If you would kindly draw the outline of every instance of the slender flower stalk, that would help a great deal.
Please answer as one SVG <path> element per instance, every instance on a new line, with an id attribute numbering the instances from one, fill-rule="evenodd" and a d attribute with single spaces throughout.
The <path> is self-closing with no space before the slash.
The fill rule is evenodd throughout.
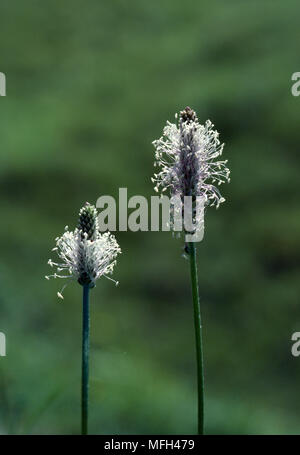
<path id="1" fill-rule="evenodd" d="M 189 255 L 190 259 L 190 269 L 192 292 L 194 315 L 195 337 L 196 349 L 197 371 L 198 402 L 198 434 L 204 434 L 204 375 L 203 354 L 202 331 L 202 327 L 200 305 L 198 285 L 197 263 L 196 254 L 196 247 L 194 242 L 190 242 L 188 246 Z"/>
<path id="2" fill-rule="evenodd" d="M 83 285 L 83 307 L 82 330 L 82 368 L 81 405 L 81 429 L 82 435 L 88 434 L 88 407 L 89 385 L 89 355 L 90 333 L 90 326 L 89 303 L 89 295 L 90 289 L 89 285 Z"/>
<path id="3" fill-rule="evenodd" d="M 50 259 L 48 262 L 49 265 L 56 268 L 56 272 L 50 276 L 46 276 L 46 279 L 55 278 L 70 279 L 75 280 L 83 287 L 83 306 L 82 329 L 82 374 L 81 397 L 81 431 L 83 435 L 88 434 L 88 401 L 89 379 L 89 360 L 90 326 L 89 303 L 90 289 L 94 287 L 97 280 L 103 276 L 119 284 L 107 275 L 111 274 L 116 263 L 116 257 L 121 251 L 115 237 L 109 233 L 100 234 L 98 225 L 96 208 L 88 203 L 87 203 L 80 209 L 78 227 L 73 231 L 69 231 L 67 226 L 64 233 L 61 237 L 56 238 L 56 247 L 52 250 L 57 252 L 60 262 L 54 262 Z M 57 293 L 59 298 L 63 299 L 62 291 L 66 286 L 65 284 L 62 290 Z"/>
<path id="4" fill-rule="evenodd" d="M 184 226 L 184 234 L 194 234 L 200 226 L 204 226 L 204 211 L 209 206 L 219 207 L 225 200 L 222 196 L 217 186 L 230 181 L 230 172 L 226 165 L 227 160 L 216 160 L 222 154 L 224 145 L 220 143 L 218 132 L 213 129 L 214 125 L 208 120 L 202 126 L 198 121 L 196 112 L 187 106 L 180 114 L 177 124 L 167 122 L 161 138 L 153 142 L 155 149 L 155 161 L 154 166 L 158 168 L 158 172 L 154 174 L 152 180 L 155 185 L 155 191 L 162 193 L 169 190 L 171 197 L 178 196 L 184 205 L 180 209 L 180 216 L 185 219 L 185 199 L 188 195 L 192 201 L 192 219 L 197 222 L 194 232 Z M 196 244 L 195 240 L 186 242 L 185 251 L 189 257 L 194 316 L 197 370 L 198 398 L 198 434 L 204 434 L 204 381 L 202 335 L 202 329 L 197 270 Z M 203 201 L 204 210 L 198 214 L 199 208 L 197 202 L 199 198 Z"/>

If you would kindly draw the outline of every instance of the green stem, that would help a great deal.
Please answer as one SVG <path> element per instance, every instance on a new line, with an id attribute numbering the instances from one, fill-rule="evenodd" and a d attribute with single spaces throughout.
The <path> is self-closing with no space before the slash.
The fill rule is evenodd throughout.
<path id="1" fill-rule="evenodd" d="M 82 331 L 82 378 L 81 401 L 81 415 L 82 419 L 81 421 L 82 435 L 88 434 L 88 399 L 89 377 L 89 330 L 90 326 L 89 307 L 89 285 L 83 285 L 83 308 Z"/>
<path id="2" fill-rule="evenodd" d="M 198 401 L 198 434 L 204 434 L 204 383 L 203 360 L 202 335 L 201 314 L 200 309 L 200 305 L 198 285 L 197 265 L 196 258 L 196 247 L 194 242 L 190 242 L 189 245 L 190 269 L 194 314 L 195 336 L 196 346 L 197 368 Z"/>

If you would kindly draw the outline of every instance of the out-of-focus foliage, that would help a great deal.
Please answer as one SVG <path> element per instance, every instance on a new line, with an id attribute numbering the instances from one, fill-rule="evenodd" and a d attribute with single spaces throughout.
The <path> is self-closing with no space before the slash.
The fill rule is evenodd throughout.
<path id="1" fill-rule="evenodd" d="M 215 1 L 139 0 L 106 2 L 74 0 L 29 0 L 25 2 L 2 2 L 0 9 L 0 70 L 7 75 L 7 96 L 0 98 L 0 196 L 1 212 L 0 239 L 0 328 L 7 336 L 7 357 L 0 358 L 0 432 L 5 433 L 78 433 L 80 404 L 81 288 L 74 283 L 67 287 L 63 303 L 55 297 L 60 283 L 43 280 L 55 238 L 67 224 L 75 227 L 78 210 L 86 200 L 94 203 L 101 194 L 118 195 L 118 187 L 128 187 L 128 195 L 152 196 L 153 150 L 151 141 L 160 136 L 165 121 L 187 104 L 196 109 L 201 122 L 210 117 L 221 134 L 232 175 L 232 183 L 222 188 L 227 201 L 220 209 L 207 211 L 205 240 L 199 246 L 199 276 L 203 315 L 206 376 L 206 427 L 208 433 L 298 433 L 300 361 L 290 356 L 291 334 L 300 329 L 300 295 L 299 126 L 300 99 L 291 96 L 291 73 L 299 70 L 299 1 Z M 194 433 L 196 429 L 195 359 L 192 309 L 187 262 L 182 258 L 182 244 L 167 233 L 121 233 L 116 234 L 123 251 L 114 273 L 121 286 L 102 279 L 92 293 L 91 362 L 91 433 Z"/>

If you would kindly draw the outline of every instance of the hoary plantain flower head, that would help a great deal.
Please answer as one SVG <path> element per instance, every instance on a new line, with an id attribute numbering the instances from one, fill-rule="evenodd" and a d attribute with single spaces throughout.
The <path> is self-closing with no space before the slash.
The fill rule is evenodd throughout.
<path id="1" fill-rule="evenodd" d="M 220 192 L 217 186 L 229 180 L 230 171 L 226 166 L 227 160 L 218 160 L 218 157 L 222 155 L 224 144 L 220 144 L 218 131 L 214 130 L 214 126 L 208 119 L 203 126 L 199 122 L 196 113 L 190 107 L 186 107 L 180 114 L 177 124 L 167 122 L 161 138 L 153 142 L 155 149 L 155 161 L 154 166 L 158 167 L 158 173 L 154 174 L 152 180 L 155 184 L 155 191 L 159 191 L 163 192 L 169 189 L 172 196 L 179 195 L 182 199 L 184 196 L 203 197 L 205 207 L 214 205 L 218 208 L 221 203 L 225 201 Z"/>
<path id="2" fill-rule="evenodd" d="M 73 231 L 69 231 L 67 226 L 62 236 L 56 238 L 56 245 L 53 251 L 56 251 L 59 258 L 59 262 L 53 262 L 50 258 L 48 264 L 52 267 L 56 268 L 56 272 L 50 276 L 46 276 L 46 279 L 55 278 L 75 279 L 79 284 L 94 287 L 97 280 L 102 276 L 112 280 L 108 275 L 111 274 L 116 263 L 116 257 L 121 251 L 115 237 L 108 232 L 101 234 L 98 227 L 97 212 L 96 208 L 87 202 L 81 209 L 79 213 L 79 219 L 77 228 Z M 57 294 L 62 299 L 62 291 Z"/>

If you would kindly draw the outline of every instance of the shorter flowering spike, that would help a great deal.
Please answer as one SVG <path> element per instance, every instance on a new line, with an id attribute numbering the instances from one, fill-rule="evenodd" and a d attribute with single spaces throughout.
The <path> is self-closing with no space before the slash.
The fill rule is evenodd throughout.
<path id="1" fill-rule="evenodd" d="M 101 234 L 99 231 L 97 219 L 97 209 L 92 205 L 86 203 L 79 213 L 79 220 L 78 227 L 73 231 L 66 229 L 62 236 L 56 238 L 56 246 L 53 250 L 57 252 L 60 262 L 55 262 L 49 259 L 48 264 L 52 267 L 56 267 L 56 272 L 52 275 L 46 277 L 46 279 L 52 278 L 68 278 L 77 280 L 79 284 L 94 287 L 97 280 L 102 276 L 112 279 L 107 276 L 111 274 L 116 263 L 116 257 L 121 251 L 115 237 L 108 232 Z M 62 298 L 62 291 L 58 293 L 58 297 Z M 64 274 L 59 274 L 64 271 Z"/>

